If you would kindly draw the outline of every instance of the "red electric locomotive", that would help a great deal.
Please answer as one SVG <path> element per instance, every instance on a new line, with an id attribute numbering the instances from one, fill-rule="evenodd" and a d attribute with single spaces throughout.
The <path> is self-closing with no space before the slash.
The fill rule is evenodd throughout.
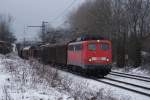
<path id="1" fill-rule="evenodd" d="M 77 70 L 79 66 L 81 71 L 82 70 L 88 74 L 98 74 L 104 76 L 108 74 L 111 70 L 112 56 L 112 50 L 111 43 L 110 41 L 99 37 L 94 37 L 96 38 L 89 38 L 81 39 L 77 39 L 81 41 L 77 42 L 73 42 L 68 44 L 68 53 L 67 64 L 69 65 L 73 65 Z"/>

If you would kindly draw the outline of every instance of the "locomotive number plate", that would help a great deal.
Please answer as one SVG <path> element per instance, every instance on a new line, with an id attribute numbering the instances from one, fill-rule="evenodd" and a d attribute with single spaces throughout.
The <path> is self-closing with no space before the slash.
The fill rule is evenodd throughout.
<path id="1" fill-rule="evenodd" d="M 100 60 L 105 61 L 108 59 L 105 57 L 100 57 Z"/>

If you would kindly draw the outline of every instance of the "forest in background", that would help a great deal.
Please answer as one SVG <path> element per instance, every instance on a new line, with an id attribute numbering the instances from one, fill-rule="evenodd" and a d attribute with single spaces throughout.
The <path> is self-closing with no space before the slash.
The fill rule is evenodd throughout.
<path id="1" fill-rule="evenodd" d="M 70 41 L 76 37 L 81 35 L 82 34 L 99 34 L 104 37 L 111 40 L 113 45 L 113 60 L 115 64 L 119 67 L 130 66 L 138 67 L 144 64 L 150 63 L 150 47 L 149 43 L 150 39 L 150 0 L 87 0 L 86 2 L 82 4 L 79 8 L 71 13 L 68 17 L 69 28 L 64 29 L 58 28 L 54 28 L 51 26 L 47 27 L 45 32 L 39 32 L 39 39 L 40 39 L 45 43 L 60 43 Z M 16 41 L 16 37 L 14 35 L 11 28 L 12 22 L 12 18 L 13 17 L 9 16 L 0 15 L 0 40 L 3 41 L 11 42 L 11 43 Z"/>
<path id="2" fill-rule="evenodd" d="M 8 41 L 6 42 L 12 43 L 16 41 L 16 38 L 13 32 L 12 31 L 12 23 L 13 19 L 12 21 L 12 16 L 8 15 L 10 16 L 8 16 L 0 14 L 0 41 Z"/>
<path id="3" fill-rule="evenodd" d="M 150 38 L 150 0 L 87 0 L 85 3 L 80 6 L 77 10 L 72 12 L 68 18 L 68 19 L 70 26 L 68 30 L 64 31 L 56 31 L 57 29 L 50 28 L 48 29 L 48 33 L 46 37 L 49 39 L 48 37 L 56 37 L 51 39 L 54 43 L 58 41 L 60 39 L 61 35 L 64 36 L 64 35 L 72 38 L 75 37 L 79 36 L 82 34 L 99 34 L 104 37 L 111 40 L 113 45 L 113 59 L 116 64 L 118 67 L 131 66 L 137 67 L 150 62 L 148 59 L 149 59 L 150 48 L 149 44 Z M 71 33 L 70 37 L 66 34 L 64 33 Z M 47 39 L 42 39 L 45 40 Z M 146 59 L 145 57 L 146 54 Z"/>

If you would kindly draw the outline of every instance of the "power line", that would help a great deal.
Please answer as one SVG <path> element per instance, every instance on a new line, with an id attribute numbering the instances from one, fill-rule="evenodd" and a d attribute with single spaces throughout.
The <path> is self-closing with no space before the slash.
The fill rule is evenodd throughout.
<path id="1" fill-rule="evenodd" d="M 46 37 L 45 36 L 46 30 L 46 25 L 45 24 L 49 22 L 43 21 L 42 20 L 42 25 L 40 26 L 28 26 L 26 27 L 35 28 L 41 28 L 42 30 L 43 37 L 42 38 Z"/>
<path id="2" fill-rule="evenodd" d="M 68 9 L 69 9 L 74 5 L 77 0 L 73 0 L 69 6 L 62 11 L 64 12 L 61 13 L 50 22 L 52 23 L 57 20 L 61 17 L 64 16 L 64 15 Z"/>
<path id="3" fill-rule="evenodd" d="M 66 19 L 65 21 L 61 22 L 57 27 L 61 26 L 66 23 L 67 23 Z M 72 7 L 73 5 L 77 0 L 75 1 L 74 2 L 72 5 L 72 6 L 71 5 L 68 9 Z M 64 13 L 63 18 L 65 15 Z"/>
<path id="4" fill-rule="evenodd" d="M 73 0 L 68 7 L 65 8 L 62 13 L 61 13 L 50 22 L 45 22 L 48 23 L 52 23 L 57 20 L 61 17 L 63 17 L 68 9 L 69 9 L 75 4 L 77 0 Z M 42 26 L 27 26 L 30 27 L 36 27 L 34 28 L 38 27 L 41 27 L 42 29 L 42 33 L 44 33 L 45 28 L 45 24 L 42 24 Z M 64 24 L 65 21 L 59 25 L 60 27 L 60 25 Z"/>

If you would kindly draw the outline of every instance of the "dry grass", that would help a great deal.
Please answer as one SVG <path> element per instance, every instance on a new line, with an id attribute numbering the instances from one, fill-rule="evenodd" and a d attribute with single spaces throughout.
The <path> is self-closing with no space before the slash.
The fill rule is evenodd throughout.
<path id="1" fill-rule="evenodd" d="M 107 93 L 104 89 L 100 89 L 96 91 L 93 90 L 88 88 L 89 86 L 87 82 L 82 82 L 84 81 L 78 82 L 74 82 L 74 80 L 66 75 L 66 76 L 61 77 L 58 70 L 47 65 L 44 65 L 33 59 L 28 60 L 30 61 L 23 61 L 24 63 L 24 65 L 20 65 L 18 66 L 22 66 L 21 70 L 15 66 L 13 61 L 5 61 L 6 66 L 8 66 L 7 69 L 8 70 L 17 76 L 21 76 L 19 81 L 23 82 L 22 83 L 22 87 L 25 86 L 28 81 L 31 81 L 32 84 L 30 85 L 34 88 L 38 88 L 36 86 L 36 84 L 41 83 L 45 81 L 48 83 L 46 84 L 48 87 L 52 87 L 58 90 L 58 91 L 66 93 L 68 96 L 69 94 L 71 98 L 74 98 L 74 100 L 118 100 L 117 98 L 113 97 L 112 92 L 113 91 L 107 91 Z M 29 80 L 28 77 L 30 74 L 31 78 Z M 7 94 L 7 91 L 4 92 Z M 127 100 L 125 99 L 120 99 L 123 100 Z M 22 72 L 19 72 L 20 71 Z M 19 74 L 21 75 L 18 75 Z"/>

